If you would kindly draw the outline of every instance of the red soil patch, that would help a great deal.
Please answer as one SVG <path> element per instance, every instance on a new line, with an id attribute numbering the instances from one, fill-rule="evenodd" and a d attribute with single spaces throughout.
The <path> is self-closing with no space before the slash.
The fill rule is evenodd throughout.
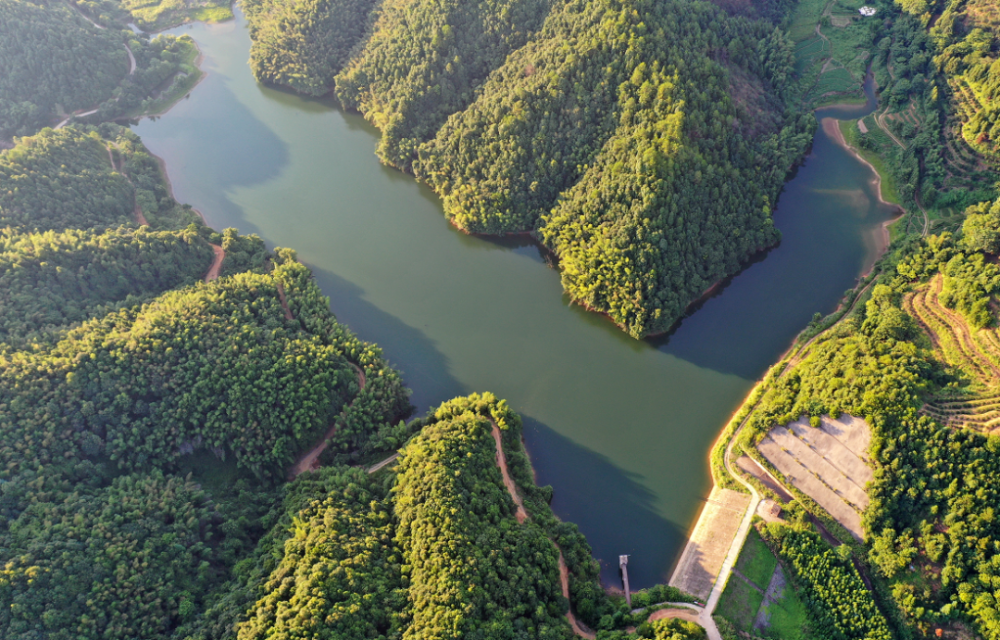
<path id="1" fill-rule="evenodd" d="M 216 280 L 219 276 L 222 264 L 225 257 L 225 253 L 221 246 L 211 245 L 214 253 L 214 257 L 213 262 L 205 276 L 204 280 L 206 283 Z"/>

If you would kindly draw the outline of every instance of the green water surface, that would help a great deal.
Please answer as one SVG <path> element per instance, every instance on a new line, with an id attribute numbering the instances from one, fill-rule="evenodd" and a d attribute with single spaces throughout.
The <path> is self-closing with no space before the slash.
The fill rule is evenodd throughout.
<path id="1" fill-rule="evenodd" d="M 819 133 L 812 154 L 777 203 L 776 222 L 785 236 L 782 244 L 739 275 L 666 338 L 634 341 L 600 317 L 570 305 L 553 270 L 529 242 L 468 237 L 448 226 L 437 197 L 410 177 L 380 165 L 373 153 L 378 133 L 361 119 L 322 101 L 311 101 L 256 84 L 247 65 L 250 42 L 242 15 L 234 23 L 185 26 L 171 32 L 191 34 L 202 48 L 207 78 L 167 115 L 135 126 L 149 148 L 166 161 L 177 199 L 199 208 L 212 226 L 259 234 L 271 245 L 294 247 L 315 273 L 337 316 L 365 339 L 379 342 L 391 362 L 401 369 L 420 411 L 457 395 L 489 390 L 508 400 L 526 419 L 526 439 L 541 484 L 553 484 L 555 513 L 580 525 L 604 565 L 606 582 L 617 581 L 616 555 L 629 553 L 631 585 L 640 588 L 665 579 L 710 486 L 708 454 L 711 443 L 750 388 L 816 311 L 831 312 L 844 290 L 852 286 L 872 255 L 868 235 L 889 213 L 874 203 L 869 171 Z"/>

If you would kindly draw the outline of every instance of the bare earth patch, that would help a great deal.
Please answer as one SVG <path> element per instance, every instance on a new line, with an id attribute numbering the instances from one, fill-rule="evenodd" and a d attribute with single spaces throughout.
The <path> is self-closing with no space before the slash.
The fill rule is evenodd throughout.
<path id="1" fill-rule="evenodd" d="M 669 584 L 695 596 L 704 601 L 708 599 L 738 530 L 750 500 L 749 495 L 726 489 L 714 487 L 691 535 L 676 568 L 671 577 Z"/>
<path id="2" fill-rule="evenodd" d="M 873 474 L 867 463 L 867 448 L 870 441 L 870 429 L 863 420 L 848 416 L 835 420 L 824 415 L 820 428 L 812 428 L 804 419 L 794 422 L 785 427 L 776 427 L 756 446 L 760 453 L 785 476 L 787 481 L 814 500 L 858 539 L 862 539 L 861 514 L 868 504 L 865 485 L 872 480 Z"/>

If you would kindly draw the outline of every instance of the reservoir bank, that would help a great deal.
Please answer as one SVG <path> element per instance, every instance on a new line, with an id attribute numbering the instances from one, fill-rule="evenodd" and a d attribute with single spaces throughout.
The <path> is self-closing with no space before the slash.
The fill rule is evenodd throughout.
<path id="1" fill-rule="evenodd" d="M 438 196 L 409 176 L 381 165 L 373 153 L 379 133 L 358 115 L 343 112 L 329 101 L 306 99 L 255 83 L 247 63 L 250 40 L 239 10 L 235 21 L 215 25 L 193 24 L 167 32 L 192 35 L 203 52 L 207 78 L 165 116 L 144 120 L 134 127 L 150 150 L 165 161 L 177 200 L 201 210 L 211 226 L 258 234 L 271 246 L 292 247 L 313 271 L 335 314 L 361 337 L 378 343 L 403 376 L 419 411 L 472 391 L 493 391 L 525 418 L 525 437 L 539 483 L 554 486 L 553 511 L 580 526 L 601 560 L 606 584 L 618 585 L 617 556 L 630 553 L 629 574 L 633 589 L 664 582 L 711 487 L 707 453 L 716 436 L 758 378 L 816 313 L 829 313 L 873 260 L 878 227 L 894 213 L 873 192 L 871 171 L 819 130 L 811 153 L 782 193 L 773 216 L 784 240 L 718 289 L 669 334 L 641 342 L 628 337 L 603 317 L 571 304 L 537 246 L 525 238 L 491 239 L 464 235 L 447 224 Z M 865 109 L 824 109 L 818 117 L 858 117 Z"/>

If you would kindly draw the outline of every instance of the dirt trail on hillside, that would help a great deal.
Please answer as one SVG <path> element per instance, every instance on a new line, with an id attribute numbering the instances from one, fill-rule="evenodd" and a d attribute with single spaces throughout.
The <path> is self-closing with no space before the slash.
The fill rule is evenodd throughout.
<path id="1" fill-rule="evenodd" d="M 523 501 L 518 493 L 516 485 L 509 474 L 505 453 L 502 446 L 501 432 L 494 419 L 490 418 L 492 433 L 497 449 L 496 461 L 503 477 L 503 482 L 517 508 L 516 515 L 518 523 L 523 523 L 528 519 L 528 515 L 523 505 Z M 568 600 L 570 599 L 569 580 L 569 571 L 560 548 L 553 540 L 552 542 L 559 555 L 558 560 L 562 594 Z M 588 640 L 595 640 L 596 634 L 585 627 L 578 621 L 570 608 L 565 615 L 575 634 Z"/>
<path id="2" fill-rule="evenodd" d="M 302 455 L 289 471 L 289 479 L 292 480 L 302 473 L 306 471 L 314 470 L 319 468 L 319 457 L 327 446 L 328 441 L 336 432 L 336 425 L 331 425 L 329 429 L 317 443 L 314 447 Z M 355 369 L 358 377 L 359 385 L 359 393 L 347 408 L 352 406 L 366 386 L 366 378 L 363 369 L 350 362 L 350 366 Z"/>
<path id="3" fill-rule="evenodd" d="M 492 433 L 496 445 L 497 451 L 496 460 L 501 472 L 504 484 L 508 491 L 516 506 L 516 517 L 519 524 L 527 521 L 528 515 L 523 505 L 523 502 L 509 473 L 505 454 L 503 450 L 500 431 L 496 422 L 491 419 Z"/>
<path id="4" fill-rule="evenodd" d="M 212 247 L 214 254 L 213 262 L 205 276 L 204 281 L 207 283 L 215 280 L 220 276 L 221 267 L 225 257 L 225 252 L 221 246 L 215 245 L 209 245 Z"/>

